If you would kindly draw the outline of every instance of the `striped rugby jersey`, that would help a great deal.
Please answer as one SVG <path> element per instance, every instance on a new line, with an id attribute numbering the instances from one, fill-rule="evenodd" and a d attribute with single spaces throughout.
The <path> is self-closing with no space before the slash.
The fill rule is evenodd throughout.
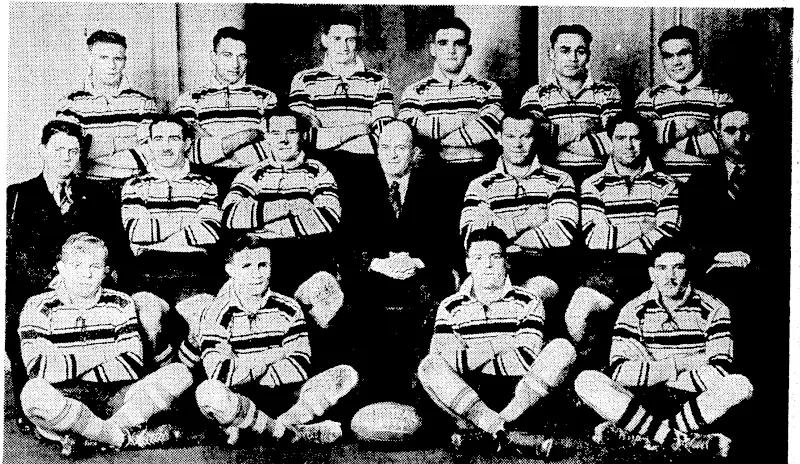
<path id="1" fill-rule="evenodd" d="M 270 159 L 244 169 L 236 176 L 222 205 L 224 226 L 234 230 L 247 231 L 262 238 L 285 238 L 328 233 L 340 222 L 341 210 L 336 182 L 328 169 L 317 160 L 307 159 L 302 153 L 298 162 L 294 167 L 280 167 Z M 291 211 L 287 214 L 275 215 L 270 210 L 271 203 L 278 200 L 287 200 L 291 205 Z"/>
<path id="2" fill-rule="evenodd" d="M 716 118 L 722 113 L 723 109 L 733 103 L 731 96 L 724 92 L 704 85 L 702 71 L 690 81 L 683 85 L 669 79 L 664 83 L 647 89 L 641 93 L 635 104 L 635 110 L 655 124 L 657 141 L 665 151 L 664 160 L 666 172 L 682 183 L 686 182 L 694 170 L 710 165 L 709 159 L 720 152 L 718 136 L 715 130 Z"/>
<path id="3" fill-rule="evenodd" d="M 176 252 L 192 252 L 203 251 L 202 247 L 214 244 L 219 240 L 222 214 L 217 202 L 217 186 L 205 177 L 197 174 L 189 173 L 189 164 L 185 163 L 183 174 L 175 178 L 169 178 L 156 171 L 127 180 L 122 190 L 122 221 L 129 238 L 131 248 L 136 256 L 146 249 Z"/>
<path id="4" fill-rule="evenodd" d="M 729 309 L 719 300 L 701 291 L 689 287 L 686 292 L 686 300 L 677 308 L 669 312 L 661 303 L 658 290 L 653 287 L 623 307 L 615 325 L 608 370 L 613 379 L 627 386 L 647 386 L 665 382 L 668 386 L 687 391 L 703 391 L 709 389 L 722 377 L 729 374 L 733 358 L 733 343 L 730 330 L 731 323 Z M 673 364 L 668 362 L 674 358 L 699 354 L 706 356 L 708 364 L 696 369 L 686 370 L 676 375 Z"/>
<path id="5" fill-rule="evenodd" d="M 545 84 L 538 84 L 530 88 L 522 97 L 521 109 L 531 113 L 534 117 L 551 122 L 551 134 L 559 150 L 556 156 L 556 166 L 603 167 L 611 150 L 611 143 L 604 129 L 608 120 L 622 109 L 621 96 L 617 87 L 610 83 L 602 81 L 596 81 L 589 75 L 577 95 L 573 97 L 559 85 L 553 72 Z"/>
<path id="6" fill-rule="evenodd" d="M 497 166 L 494 170 L 472 181 L 466 191 L 460 222 L 460 231 L 465 242 L 472 230 L 476 228 L 475 223 L 494 223 L 495 219 L 514 221 L 514 235 L 507 229 L 506 234 L 520 247 L 530 249 L 543 249 L 570 246 L 578 226 L 579 214 L 576 191 L 571 177 L 564 172 L 540 163 L 537 155 L 531 164 L 529 172 L 524 178 L 518 179 L 507 173 L 502 157 L 498 159 Z M 544 213 L 541 218 L 531 215 L 532 209 L 537 209 Z M 491 218 L 482 217 L 488 213 L 486 206 L 491 210 Z"/>
<path id="7" fill-rule="evenodd" d="M 498 135 L 504 113 L 502 107 L 502 92 L 499 86 L 490 80 L 478 79 L 464 70 L 456 80 L 451 80 L 435 65 L 432 75 L 408 86 L 403 93 L 399 109 L 398 118 L 405 120 L 415 127 L 418 133 L 441 144 L 442 149 L 441 156 L 446 161 L 456 163 L 479 161 L 486 155 L 476 146 L 485 142 L 498 143 Z"/>
<path id="8" fill-rule="evenodd" d="M 90 139 L 90 144 L 85 169 L 88 178 L 102 180 L 127 178 L 140 173 L 141 159 L 137 159 L 130 150 L 144 143 L 149 135 L 149 124 L 156 111 L 155 101 L 145 94 L 131 88 L 127 79 L 123 76 L 116 95 L 108 96 L 96 92 L 90 78 L 85 81 L 83 88 L 68 95 L 60 101 L 57 117 L 72 120 L 80 124 Z"/>
<path id="9" fill-rule="evenodd" d="M 581 190 L 581 222 L 586 244 L 590 249 L 607 250 L 616 250 L 621 253 L 646 254 L 661 237 L 673 235 L 678 232 L 681 220 L 679 209 L 679 196 L 677 184 L 672 177 L 654 170 L 648 157 L 641 173 L 631 180 L 619 175 L 611 158 L 604 169 L 588 178 L 583 184 Z M 653 224 L 652 229 L 646 224 Z"/>
<path id="10" fill-rule="evenodd" d="M 200 324 L 200 339 L 203 365 L 209 378 L 218 380 L 228 386 L 240 385 L 255 382 L 268 386 L 274 386 L 305 381 L 308 377 L 311 353 L 305 320 L 299 304 L 292 298 L 270 291 L 263 297 L 261 308 L 255 311 L 245 310 L 236 294 L 233 281 L 229 280 L 222 288 L 217 296 L 203 313 Z M 230 359 L 225 353 L 230 348 L 235 355 Z"/>
<path id="11" fill-rule="evenodd" d="M 266 119 L 277 104 L 277 96 L 272 92 L 257 86 L 246 84 L 246 74 L 236 84 L 228 85 L 220 83 L 213 74 L 206 85 L 181 94 L 176 101 L 174 113 L 185 120 L 196 129 L 195 139 L 190 154 L 190 160 L 196 164 L 213 164 L 220 167 L 237 168 L 251 165 L 265 158 L 264 153 L 257 144 L 248 144 L 226 156 L 222 148 L 222 138 L 247 129 L 256 129 L 262 132 L 266 132 Z"/>
<path id="12" fill-rule="evenodd" d="M 20 317 L 19 333 L 23 360 L 30 378 L 41 378 L 53 384 L 71 380 L 98 382 L 135 381 L 144 375 L 143 362 L 143 347 L 139 332 L 139 323 L 134 302 L 127 294 L 103 288 L 96 304 L 88 309 L 76 308 L 70 301 L 61 279 L 57 277 L 52 285 L 56 288 L 32 297 L 27 302 Z"/>
<path id="13" fill-rule="evenodd" d="M 473 292 L 473 280 L 471 276 L 464 281 L 457 293 L 443 300 L 437 311 L 430 353 L 439 353 L 459 374 L 477 370 L 486 374 L 513 376 L 521 376 L 528 372 L 543 346 L 544 309 L 540 300 L 523 288 L 513 286 L 507 277 L 500 299 L 486 306 L 476 299 Z M 484 344 L 501 335 L 513 337 L 516 348 L 496 355 L 488 362 L 478 366 L 478 360 L 486 360 L 477 350 L 481 350 L 478 344 Z"/>
<path id="14" fill-rule="evenodd" d="M 355 72 L 349 76 L 337 74 L 330 63 L 326 59 L 322 66 L 302 71 L 295 75 L 291 84 L 288 107 L 307 116 L 317 129 L 317 148 L 322 150 L 333 149 L 362 154 L 374 154 L 375 151 L 369 136 L 365 135 L 341 141 L 338 127 L 363 123 L 370 126 L 375 130 L 380 130 L 386 120 L 394 117 L 393 94 L 385 75 L 372 69 L 366 69 L 363 60 L 356 56 Z"/>

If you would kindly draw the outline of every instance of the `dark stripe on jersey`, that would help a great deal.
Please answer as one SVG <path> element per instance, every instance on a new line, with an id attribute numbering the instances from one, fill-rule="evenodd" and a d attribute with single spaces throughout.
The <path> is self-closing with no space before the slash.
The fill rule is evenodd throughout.
<path id="1" fill-rule="evenodd" d="M 417 104 L 417 108 L 421 109 L 425 113 L 451 110 L 454 111 L 466 109 L 473 109 L 478 110 L 485 105 L 485 102 L 478 101 L 473 98 L 469 99 L 465 97 L 465 99 L 460 100 L 437 102 L 427 102 L 420 107 Z"/>
<path id="2" fill-rule="evenodd" d="M 645 335 L 644 342 L 646 345 L 653 344 L 678 346 L 682 345 L 699 344 L 705 344 L 706 340 L 705 336 L 702 334 L 678 334 L 672 335 L 665 333 L 660 333 L 656 335 Z"/>
<path id="3" fill-rule="evenodd" d="M 230 342 L 232 348 L 236 351 L 241 351 L 259 348 L 272 348 L 281 346 L 284 336 L 282 335 L 263 335 L 265 336 L 254 337 L 246 339 L 232 339 Z"/>
<path id="4" fill-rule="evenodd" d="M 493 322 L 489 321 L 487 322 L 481 321 L 482 322 L 473 325 L 455 328 L 455 331 L 463 335 L 481 334 L 495 332 L 516 332 L 519 326 L 517 322 Z"/>
<path id="5" fill-rule="evenodd" d="M 492 210 L 525 206 L 530 206 L 535 205 L 546 204 L 550 201 L 546 196 L 538 195 L 530 195 L 532 196 L 527 196 L 515 198 L 506 198 L 494 200 L 490 199 L 490 207 Z"/>
<path id="6" fill-rule="evenodd" d="M 547 107 L 544 111 L 545 116 L 552 119 L 562 116 L 569 116 L 577 113 L 584 114 L 589 114 L 600 117 L 601 111 L 598 105 L 565 104 L 567 105 L 560 105 L 557 107 Z"/>
<path id="7" fill-rule="evenodd" d="M 318 110 L 322 110 L 333 107 L 370 109 L 373 105 L 373 100 L 360 97 L 339 97 L 318 99 L 313 103 Z"/>
<path id="8" fill-rule="evenodd" d="M 246 118 L 253 119 L 261 119 L 262 115 L 258 110 L 252 109 L 231 109 L 229 110 L 212 110 L 202 111 L 197 115 L 197 119 L 201 121 L 206 120 L 219 118 L 220 119 Z"/>
<path id="9" fill-rule="evenodd" d="M 197 209 L 201 204 L 200 199 L 196 200 L 157 201 L 149 200 L 137 197 L 129 197 L 127 198 L 123 198 L 122 203 L 124 205 L 139 205 L 151 209 L 173 210 L 182 208 Z"/>

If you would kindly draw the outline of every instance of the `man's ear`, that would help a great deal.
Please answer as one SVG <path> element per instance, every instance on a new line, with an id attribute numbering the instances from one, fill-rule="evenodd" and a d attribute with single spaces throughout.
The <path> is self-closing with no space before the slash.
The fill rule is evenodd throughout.
<path id="1" fill-rule="evenodd" d="M 63 261 L 59 261 L 56 263 L 56 267 L 59 273 L 63 275 L 64 273 L 65 275 L 65 265 Z"/>
<path id="2" fill-rule="evenodd" d="M 656 277 L 655 269 L 654 267 L 650 267 L 649 266 L 648 271 L 650 277 L 651 283 L 655 284 L 657 280 Z"/>
<path id="3" fill-rule="evenodd" d="M 553 47 L 549 47 L 548 50 L 548 58 L 549 60 L 554 62 L 555 60 L 555 53 Z"/>
<path id="4" fill-rule="evenodd" d="M 431 42 L 429 46 L 429 52 L 431 56 L 435 58 L 436 57 L 435 50 L 435 46 L 436 46 L 435 42 Z"/>
<path id="5" fill-rule="evenodd" d="M 322 33 L 320 37 L 320 39 L 323 49 L 328 50 L 329 46 L 329 38 L 328 34 L 324 33 Z"/>
<path id="6" fill-rule="evenodd" d="M 234 270 L 234 268 L 232 264 L 230 263 L 226 263 L 225 266 L 225 270 L 227 275 L 231 278 L 233 278 Z"/>

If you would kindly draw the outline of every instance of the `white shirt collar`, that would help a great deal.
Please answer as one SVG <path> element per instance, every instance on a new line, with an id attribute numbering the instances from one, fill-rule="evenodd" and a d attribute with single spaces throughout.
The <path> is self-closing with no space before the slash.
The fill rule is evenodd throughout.
<path id="1" fill-rule="evenodd" d="M 340 70 L 345 71 L 341 73 L 334 68 L 334 64 L 330 60 L 327 53 L 324 58 L 322 68 L 326 71 L 334 75 L 338 75 L 347 78 L 358 72 L 364 72 L 366 69 L 363 59 L 357 55 L 355 57 L 355 61 L 352 65 L 340 67 Z"/>

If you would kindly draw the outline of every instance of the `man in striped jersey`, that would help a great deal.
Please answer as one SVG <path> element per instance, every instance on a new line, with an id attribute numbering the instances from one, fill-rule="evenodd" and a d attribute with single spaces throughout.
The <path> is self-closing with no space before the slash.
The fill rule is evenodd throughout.
<path id="1" fill-rule="evenodd" d="M 471 180 L 491 169 L 491 165 L 498 148 L 498 134 L 503 116 L 501 89 L 492 80 L 478 79 L 465 70 L 466 59 L 472 52 L 470 43 L 471 29 L 459 18 L 449 18 L 436 25 L 429 51 L 435 60 L 432 75 L 410 85 L 404 91 L 399 109 L 398 117 L 411 123 L 420 135 L 429 141 L 429 147 L 423 147 L 423 151 L 432 155 L 438 154 L 446 163 L 443 174 L 453 180 L 452 188 L 463 191 Z"/>
<path id="2" fill-rule="evenodd" d="M 752 397 L 753 386 L 744 375 L 731 373 L 733 346 L 730 330 L 731 321 L 728 308 L 716 298 L 691 286 L 688 268 L 688 247 L 670 239 L 658 243 L 652 253 L 653 261 L 648 273 L 653 287 L 629 303 L 621 310 L 615 326 L 609 364 L 605 374 L 597 371 L 583 371 L 576 380 L 575 387 L 577 394 L 606 421 L 595 429 L 594 441 L 609 445 L 625 443 L 634 434 L 645 438 L 637 441 L 650 448 L 661 446 L 674 451 L 722 456 L 727 455 L 731 440 L 721 434 L 702 435 L 697 432 L 722 417 L 731 408 Z"/>
<path id="3" fill-rule="evenodd" d="M 538 154 L 533 151 L 533 144 L 544 136 L 544 132 L 529 113 L 517 110 L 507 114 L 503 120 L 500 137 L 503 151 L 494 170 L 472 181 L 467 189 L 460 221 L 461 234 L 466 243 L 473 230 L 480 230 L 492 224 L 504 231 L 511 244 L 509 258 L 515 268 L 515 283 L 524 283 L 533 276 L 548 275 L 548 288 L 555 289 L 556 285 L 550 278 L 563 285 L 566 278 L 565 266 L 555 265 L 557 260 L 562 260 L 576 233 L 579 211 L 575 189 L 572 179 L 564 172 L 542 164 Z"/>
<path id="4" fill-rule="evenodd" d="M 612 154 L 604 170 L 586 179 L 581 190 L 581 219 L 585 242 L 589 250 L 582 287 L 576 290 L 566 310 L 566 322 L 569 333 L 577 343 L 583 341 L 588 317 L 593 312 L 611 314 L 607 310 L 615 302 L 626 301 L 648 285 L 635 271 L 644 267 L 646 255 L 659 240 L 677 234 L 681 221 L 677 183 L 670 176 L 654 170 L 651 161 L 646 155 L 648 122 L 635 113 L 628 111 L 613 116 L 606 127 L 613 146 Z M 582 347 L 592 347 L 589 336 Z M 588 325 L 604 326 L 600 323 Z"/>
<path id="5" fill-rule="evenodd" d="M 423 387 L 437 405 L 455 418 L 459 430 L 453 437 L 454 446 L 483 442 L 499 451 L 514 442 L 516 434 L 507 432 L 506 424 L 512 423 L 562 381 L 575 357 L 573 346 L 565 339 L 554 339 L 545 345 L 543 332 L 545 312 L 540 299 L 526 290 L 512 285 L 507 273 L 505 246 L 508 241 L 504 231 L 492 227 L 469 234 L 466 266 L 470 274 L 457 293 L 444 300 L 437 311 L 434 333 L 429 352 L 418 367 L 418 376 Z M 554 442 L 548 439 L 538 444 L 538 455 L 547 456 Z"/>
<path id="6" fill-rule="evenodd" d="M 82 88 L 71 93 L 60 102 L 57 116 L 73 120 L 81 125 L 89 137 L 90 144 L 83 168 L 88 178 L 103 181 L 110 187 L 118 201 L 120 188 L 126 179 L 144 171 L 146 157 L 138 147 L 147 140 L 147 125 L 156 108 L 154 99 L 132 88 L 123 74 L 126 62 L 126 38 L 117 33 L 98 30 L 89 36 L 87 42 L 89 53 L 89 73 Z"/>
<path id="7" fill-rule="evenodd" d="M 217 187 L 205 177 L 190 172 L 186 153 L 192 143 L 191 129 L 182 118 L 172 115 L 159 115 L 150 124 L 150 138 L 148 143 L 151 159 L 148 173 L 131 179 L 124 185 L 122 193 L 122 220 L 129 237 L 131 249 L 136 257 L 136 265 L 142 276 L 141 287 L 162 297 L 172 306 L 182 298 L 207 291 L 219 285 L 209 272 L 209 249 L 219 241 L 222 215 L 217 202 Z"/>
<path id="8" fill-rule="evenodd" d="M 330 242 L 331 234 L 340 221 L 341 213 L 336 181 L 324 165 L 315 159 L 307 159 L 305 149 L 308 142 L 309 124 L 307 120 L 295 112 L 285 109 L 275 110 L 267 122 L 267 140 L 269 148 L 267 159 L 245 169 L 237 175 L 222 205 L 224 226 L 233 231 L 246 233 L 271 241 L 274 246 L 276 265 L 283 270 L 280 282 L 273 282 L 273 288 L 290 294 L 304 281 L 318 271 L 331 269 L 333 248 Z"/>
<path id="9" fill-rule="evenodd" d="M 185 119 L 196 131 L 190 154 L 191 162 L 202 166 L 201 171 L 209 176 L 221 190 L 223 197 L 235 176 L 241 168 L 255 164 L 265 158 L 265 153 L 257 142 L 261 140 L 267 114 L 277 105 L 277 97 L 273 92 L 247 83 L 246 71 L 248 62 L 247 47 L 244 32 L 234 27 L 225 27 L 218 30 L 213 39 L 213 49 L 210 54 L 213 71 L 207 83 L 181 94 L 175 104 L 175 114 Z"/>
<path id="10" fill-rule="evenodd" d="M 706 82 L 699 64 L 699 39 L 697 31 L 688 27 L 680 25 L 666 30 L 660 37 L 658 43 L 663 65 L 667 75 L 665 83 L 646 89 L 635 102 L 635 109 L 655 124 L 657 141 L 660 147 L 665 171 L 684 184 L 694 171 L 703 171 L 709 165 L 711 158 L 719 153 L 718 136 L 714 127 L 716 118 L 720 116 L 721 110 L 732 103 L 731 95 L 711 87 Z"/>
<path id="11" fill-rule="evenodd" d="M 382 181 L 381 169 L 376 157 L 375 140 L 370 134 L 379 135 L 385 122 L 394 117 L 393 93 L 385 74 L 366 67 L 362 58 L 358 55 L 360 20 L 354 13 L 339 12 L 324 19 L 321 42 L 325 52 L 322 66 L 298 72 L 293 78 L 289 98 L 289 107 L 307 118 L 313 126 L 314 149 L 308 154 L 321 160 L 331 172 L 336 180 L 342 205 L 348 212 L 342 224 L 343 236 L 351 247 L 357 247 L 366 231 L 370 229 L 372 212 L 363 194 L 367 190 L 379 188 Z"/>
<path id="12" fill-rule="evenodd" d="M 554 67 L 545 84 L 538 84 L 530 88 L 522 98 L 520 109 L 548 122 L 551 129 L 551 138 L 556 147 L 555 166 L 570 173 L 578 187 L 586 177 L 602 169 L 607 160 L 612 146 L 603 129 L 609 118 L 621 110 L 621 97 L 618 89 L 611 83 L 593 80 L 588 68 L 592 35 L 583 25 L 574 24 L 557 26 L 550 35 L 551 47 L 547 54 Z"/>
<path id="13" fill-rule="evenodd" d="M 57 267 L 59 273 L 48 292 L 32 297 L 23 309 L 19 329 L 23 359 L 30 379 L 24 386 L 21 397 L 23 410 L 46 438 L 62 440 L 62 434 L 74 434 L 118 448 L 139 447 L 166 442 L 173 437 L 171 427 L 164 426 L 151 430 L 139 428 L 155 413 L 166 410 L 175 399 L 191 386 L 192 378 L 187 368 L 180 364 L 170 364 L 144 377 L 143 345 L 139 333 L 139 321 L 134 301 L 126 294 L 100 287 L 108 269 L 106 265 L 107 250 L 102 240 L 84 232 L 69 237 L 65 243 Z"/>
<path id="14" fill-rule="evenodd" d="M 272 274 L 271 250 L 258 238 L 245 236 L 237 241 L 231 249 L 225 269 L 230 278 L 203 313 L 200 323 L 200 339 L 202 351 L 202 364 L 208 377 L 196 390 L 196 399 L 201 412 L 223 428 L 230 444 L 236 443 L 243 431 L 249 434 L 267 434 L 277 439 L 285 437 L 330 442 L 341 436 L 340 424 L 329 421 L 304 426 L 334 405 L 355 386 L 358 376 L 354 369 L 345 365 L 334 367 L 310 379 L 310 347 L 305 319 L 299 304 L 294 300 L 271 290 L 270 281 Z"/>

